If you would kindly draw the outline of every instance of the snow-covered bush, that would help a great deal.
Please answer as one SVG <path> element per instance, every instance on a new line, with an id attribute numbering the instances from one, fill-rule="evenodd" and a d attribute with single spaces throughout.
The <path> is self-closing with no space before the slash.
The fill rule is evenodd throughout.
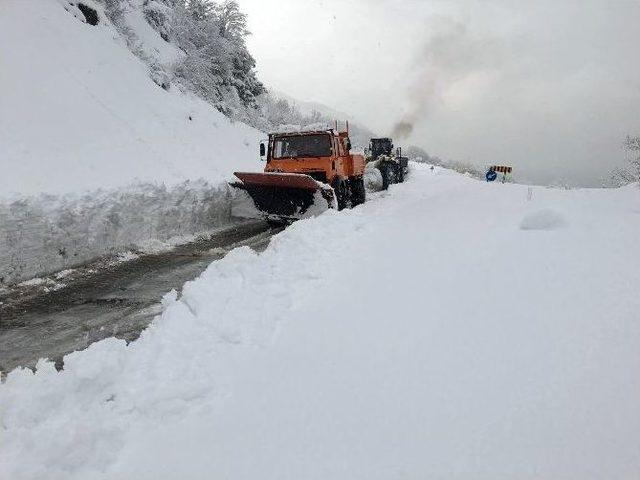
<path id="1" fill-rule="evenodd" d="M 629 162 L 630 171 L 634 177 L 634 181 L 638 181 L 640 178 L 640 136 L 630 137 L 632 136 L 627 136 L 624 143 L 625 148 L 630 155 Z"/>
<path id="2" fill-rule="evenodd" d="M 114 25 L 119 28 L 124 25 L 123 16 L 124 18 L 124 0 L 100 0 L 104 7 L 105 14 Z"/>
<path id="3" fill-rule="evenodd" d="M 604 181 L 603 184 L 604 187 L 620 187 L 636 182 L 638 178 L 630 169 L 621 167 L 616 167 L 610 174 L 609 178 Z"/>
<path id="4" fill-rule="evenodd" d="M 640 181 L 640 136 L 631 136 L 627 135 L 623 145 L 627 155 L 627 161 L 625 166 L 614 168 L 607 179 L 603 182 L 603 186 L 608 187 L 619 187 Z"/>
<path id="5" fill-rule="evenodd" d="M 143 13 L 146 20 L 160 35 L 165 41 L 169 41 L 171 31 L 170 28 L 170 19 L 172 14 L 172 10 L 170 6 L 155 0 L 147 0 L 143 6 Z M 120 1 L 118 0 L 108 0 L 111 1 Z"/>
<path id="6" fill-rule="evenodd" d="M 159 65 L 154 63 L 150 67 L 150 76 L 153 81 L 159 86 L 165 90 L 169 90 L 171 85 L 171 76 Z"/>

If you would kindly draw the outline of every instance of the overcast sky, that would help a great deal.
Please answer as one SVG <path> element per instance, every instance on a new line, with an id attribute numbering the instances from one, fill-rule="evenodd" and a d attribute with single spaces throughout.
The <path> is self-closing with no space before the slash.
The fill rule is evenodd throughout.
<path id="1" fill-rule="evenodd" d="M 483 167 L 492 164 L 514 165 L 518 179 L 546 183 L 561 179 L 577 184 L 595 184 L 625 158 L 621 145 L 626 134 L 640 134 L 640 0 L 580 1 L 553 1 L 437 2 L 422 0 L 238 0 L 248 16 L 252 33 L 248 44 L 257 61 L 260 78 L 269 86 L 303 100 L 317 101 L 350 114 L 379 133 L 407 137 L 395 144 L 413 143 L 442 158 L 471 162 Z"/>

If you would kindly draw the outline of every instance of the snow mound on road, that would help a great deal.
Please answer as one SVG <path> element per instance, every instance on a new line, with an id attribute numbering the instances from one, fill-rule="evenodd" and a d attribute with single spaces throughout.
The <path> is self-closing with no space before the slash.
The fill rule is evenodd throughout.
<path id="1" fill-rule="evenodd" d="M 383 183 L 383 179 L 380 170 L 373 165 L 373 163 L 368 163 L 365 168 L 364 176 L 365 186 L 367 190 L 372 191 L 378 191 L 382 189 Z"/>
<path id="2" fill-rule="evenodd" d="M 523 230 L 555 230 L 563 227 L 567 225 L 567 222 L 565 216 L 555 210 L 549 209 L 544 209 L 527 213 L 520 223 L 520 228 Z"/>

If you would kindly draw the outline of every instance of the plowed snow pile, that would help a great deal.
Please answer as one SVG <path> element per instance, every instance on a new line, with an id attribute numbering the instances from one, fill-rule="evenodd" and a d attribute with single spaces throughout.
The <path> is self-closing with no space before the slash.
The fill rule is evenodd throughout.
<path id="1" fill-rule="evenodd" d="M 235 250 L 185 287 L 182 297 L 166 296 L 164 313 L 132 344 L 109 339 L 65 358 L 65 369 L 58 374 L 50 363 L 41 362 L 37 371 L 12 371 L 0 389 L 0 478 L 84 479 L 337 479 L 452 478 L 631 479 L 640 477 L 640 267 L 640 194 L 637 189 L 569 191 L 535 188 L 529 201 L 526 186 L 489 185 L 438 169 L 434 171 L 416 165 L 409 181 L 351 211 L 326 213 L 316 219 L 300 221 L 276 237 L 268 249 L 259 256 L 246 248 Z M 522 230 L 523 219 L 539 211 L 561 212 L 562 227 Z"/>

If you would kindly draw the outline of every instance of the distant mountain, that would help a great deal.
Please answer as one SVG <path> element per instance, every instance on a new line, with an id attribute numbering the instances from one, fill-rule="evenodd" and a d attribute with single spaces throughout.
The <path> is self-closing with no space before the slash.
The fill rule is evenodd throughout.
<path id="1" fill-rule="evenodd" d="M 321 103 L 317 102 L 300 100 L 284 92 L 273 89 L 269 89 L 269 94 L 275 101 L 282 100 L 286 101 L 292 108 L 292 110 L 297 111 L 305 117 L 316 119 L 331 124 L 337 119 L 342 126 L 344 121 L 349 121 L 350 135 L 354 147 L 363 149 L 368 146 L 370 139 L 380 136 L 351 115 Z"/>
<path id="2" fill-rule="evenodd" d="M 307 101 L 301 100 L 282 91 L 270 88 L 269 91 L 271 95 L 278 99 L 283 99 L 296 106 L 301 112 L 301 113 L 309 115 L 316 111 L 326 117 L 336 119 L 340 121 L 347 120 L 351 122 L 360 123 L 355 120 L 352 115 L 334 108 L 325 104 L 319 102 Z"/>

